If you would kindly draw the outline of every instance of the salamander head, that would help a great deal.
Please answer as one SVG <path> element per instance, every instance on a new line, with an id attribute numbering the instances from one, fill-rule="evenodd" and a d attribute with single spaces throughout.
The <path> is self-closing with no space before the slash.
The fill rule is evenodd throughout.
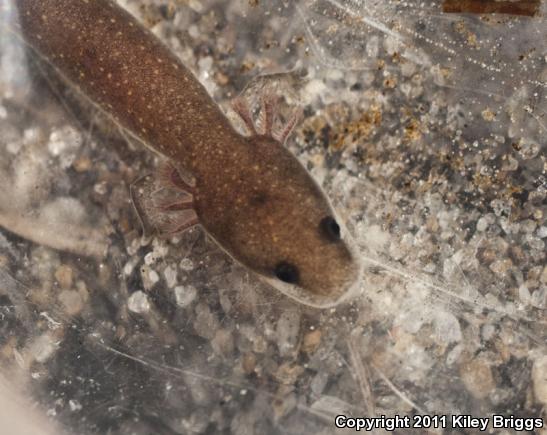
<path id="1" fill-rule="evenodd" d="M 257 162 L 253 170 L 246 170 L 247 164 L 238 171 L 239 186 L 234 192 L 229 213 L 224 216 L 222 224 L 218 228 L 221 234 L 212 234 L 232 256 L 257 273 L 261 278 L 280 291 L 308 305 L 319 307 L 333 306 L 358 289 L 361 272 L 361 266 L 351 238 L 335 214 L 324 193 L 294 156 L 278 142 L 265 136 L 255 136 L 250 139 L 252 152 Z"/>

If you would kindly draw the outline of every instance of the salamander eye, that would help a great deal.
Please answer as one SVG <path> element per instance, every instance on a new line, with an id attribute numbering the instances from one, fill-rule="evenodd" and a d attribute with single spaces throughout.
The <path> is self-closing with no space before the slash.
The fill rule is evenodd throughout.
<path id="1" fill-rule="evenodd" d="M 287 262 L 284 261 L 277 264 L 274 271 L 275 274 L 278 279 L 287 283 L 293 284 L 298 282 L 299 278 L 299 272 L 297 267 Z"/>
<path id="2" fill-rule="evenodd" d="M 326 216 L 328 217 L 323 218 L 320 222 L 319 228 L 322 233 L 328 240 L 332 241 L 336 241 L 340 240 L 340 227 L 334 218 L 330 216 Z"/>

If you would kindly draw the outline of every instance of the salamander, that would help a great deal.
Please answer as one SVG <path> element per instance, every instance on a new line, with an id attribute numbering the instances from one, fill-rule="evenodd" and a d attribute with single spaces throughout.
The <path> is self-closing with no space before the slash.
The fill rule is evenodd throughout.
<path id="1" fill-rule="evenodd" d="M 284 143 L 297 121 L 297 116 L 291 117 L 281 129 L 277 124 L 276 96 L 266 93 L 262 95 L 260 122 L 255 122 L 248 103 L 240 97 L 232 106 L 246 126 L 247 134 L 239 133 L 191 71 L 157 38 L 125 10 L 110 0 L 17 0 L 19 15 L 19 30 L 29 46 L 55 67 L 57 71 L 120 125 L 168 161 L 162 172 L 165 183 L 179 192 L 179 200 L 158 209 L 181 216 L 171 221 L 170 230 L 180 231 L 197 224 L 229 255 L 275 288 L 303 303 L 318 307 L 332 306 L 354 293 L 359 286 L 362 267 L 353 241 L 337 217 L 326 195 Z"/>

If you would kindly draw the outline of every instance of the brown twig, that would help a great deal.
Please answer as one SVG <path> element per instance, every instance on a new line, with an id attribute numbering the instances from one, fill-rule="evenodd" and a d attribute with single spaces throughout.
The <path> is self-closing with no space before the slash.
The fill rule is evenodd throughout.
<path id="1" fill-rule="evenodd" d="M 492 13 L 526 16 L 535 16 L 538 12 L 540 4 L 540 0 L 499 1 L 491 0 L 445 0 L 443 4 L 443 12 L 448 13 L 462 13 L 485 14 L 494 14 Z"/>

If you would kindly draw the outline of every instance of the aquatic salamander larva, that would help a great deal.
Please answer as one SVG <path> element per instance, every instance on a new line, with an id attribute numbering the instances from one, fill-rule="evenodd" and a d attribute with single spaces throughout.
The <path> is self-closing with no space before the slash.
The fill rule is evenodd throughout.
<path id="1" fill-rule="evenodd" d="M 280 132 L 272 127 L 276 118 L 275 99 L 267 95 L 262 97 L 261 129 L 256 128 L 247 104 L 242 100 L 236 100 L 234 108 L 249 130 L 249 137 L 239 134 L 201 84 L 176 56 L 130 14 L 110 0 L 17 0 L 20 30 L 30 46 L 55 66 L 57 70 L 122 126 L 170 161 L 165 179 L 185 198 L 168 207 L 170 211 L 192 209 L 193 213 L 176 221 L 175 229 L 180 230 L 198 223 L 228 254 L 282 292 L 308 305 L 320 307 L 332 306 L 354 293 L 358 287 L 362 268 L 351 239 L 340 226 L 325 194 L 299 162 L 283 145 L 296 122 L 293 117 Z M 192 174 L 194 183 L 185 182 L 182 172 Z"/>

